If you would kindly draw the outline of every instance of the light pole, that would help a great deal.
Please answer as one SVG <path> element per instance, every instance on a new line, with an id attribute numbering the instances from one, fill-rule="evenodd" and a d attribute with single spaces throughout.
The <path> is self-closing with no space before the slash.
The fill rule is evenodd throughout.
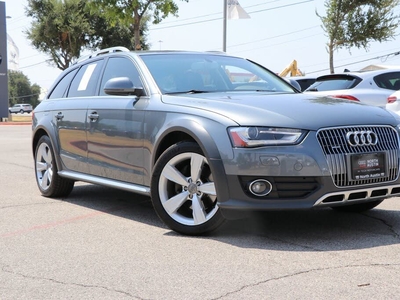
<path id="1" fill-rule="evenodd" d="M 239 0 L 223 0 L 224 4 L 223 11 L 223 51 L 226 52 L 227 44 L 227 20 L 230 19 L 246 19 L 251 17 L 247 14 L 247 13 L 240 5 L 238 1 Z"/>
<path id="2" fill-rule="evenodd" d="M 223 35 L 223 52 L 226 52 L 227 36 L 227 12 L 228 4 L 227 0 L 223 0 Z"/>
<path id="3" fill-rule="evenodd" d="M 0 121 L 4 121 L 8 116 L 8 106 L 9 102 L 8 93 L 8 67 L 7 46 L 7 40 L 6 19 L 9 17 L 6 17 L 6 11 L 5 2 L 0 1 Z"/>

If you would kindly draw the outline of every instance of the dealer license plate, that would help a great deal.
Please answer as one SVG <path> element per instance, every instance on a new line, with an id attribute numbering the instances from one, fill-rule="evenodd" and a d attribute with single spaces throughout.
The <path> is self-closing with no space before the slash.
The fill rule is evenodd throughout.
<path id="1" fill-rule="evenodd" d="M 385 177 L 386 175 L 385 153 L 370 153 L 366 154 L 355 154 L 351 155 L 351 174 L 353 180 L 361 180 L 377 178 Z"/>

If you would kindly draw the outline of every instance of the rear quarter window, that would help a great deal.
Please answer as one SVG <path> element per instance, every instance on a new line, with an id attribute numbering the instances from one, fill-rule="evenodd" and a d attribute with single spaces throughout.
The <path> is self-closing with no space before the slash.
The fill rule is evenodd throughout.
<path id="1" fill-rule="evenodd" d="M 67 90 L 70 84 L 78 69 L 75 69 L 65 75 L 58 83 L 55 87 L 50 94 L 48 98 L 51 99 L 61 98 L 65 97 L 66 93 Z"/>
<path id="2" fill-rule="evenodd" d="M 374 80 L 377 86 L 381 88 L 392 90 L 399 90 L 400 88 L 400 72 L 391 72 L 389 73 L 381 74 L 374 77 Z"/>

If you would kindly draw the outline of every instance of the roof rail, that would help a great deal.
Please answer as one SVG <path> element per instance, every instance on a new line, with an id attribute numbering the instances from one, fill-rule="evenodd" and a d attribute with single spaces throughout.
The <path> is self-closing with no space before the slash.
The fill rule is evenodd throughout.
<path id="1" fill-rule="evenodd" d="M 118 52 L 130 52 L 130 50 L 128 48 L 120 46 L 116 46 L 118 47 L 112 47 L 99 50 L 89 55 L 84 56 L 76 60 L 73 64 L 76 64 L 83 61 L 91 58 L 94 57 L 106 54 Z"/>
<path id="2" fill-rule="evenodd" d="M 101 55 L 110 53 L 119 52 L 129 52 L 130 50 L 128 48 L 120 46 L 116 46 L 118 47 L 113 47 L 102 49 L 93 53 L 91 56 L 92 57 Z"/>

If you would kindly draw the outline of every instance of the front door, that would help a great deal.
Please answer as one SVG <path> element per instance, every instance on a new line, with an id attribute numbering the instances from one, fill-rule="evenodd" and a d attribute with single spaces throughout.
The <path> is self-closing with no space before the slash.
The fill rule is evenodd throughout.
<path id="1" fill-rule="evenodd" d="M 134 83 L 135 87 L 143 87 L 138 72 L 132 61 L 128 58 L 120 57 L 112 57 L 108 59 L 100 86 L 100 96 L 96 100 L 92 100 L 88 108 L 88 127 L 87 131 L 88 145 L 88 158 L 89 170 L 92 175 L 138 184 L 143 184 L 143 133 L 144 107 L 147 100 L 143 97 L 139 99 L 135 96 L 109 96 L 104 93 L 103 88 L 105 84 L 109 79 L 117 77 L 127 77 Z"/>

